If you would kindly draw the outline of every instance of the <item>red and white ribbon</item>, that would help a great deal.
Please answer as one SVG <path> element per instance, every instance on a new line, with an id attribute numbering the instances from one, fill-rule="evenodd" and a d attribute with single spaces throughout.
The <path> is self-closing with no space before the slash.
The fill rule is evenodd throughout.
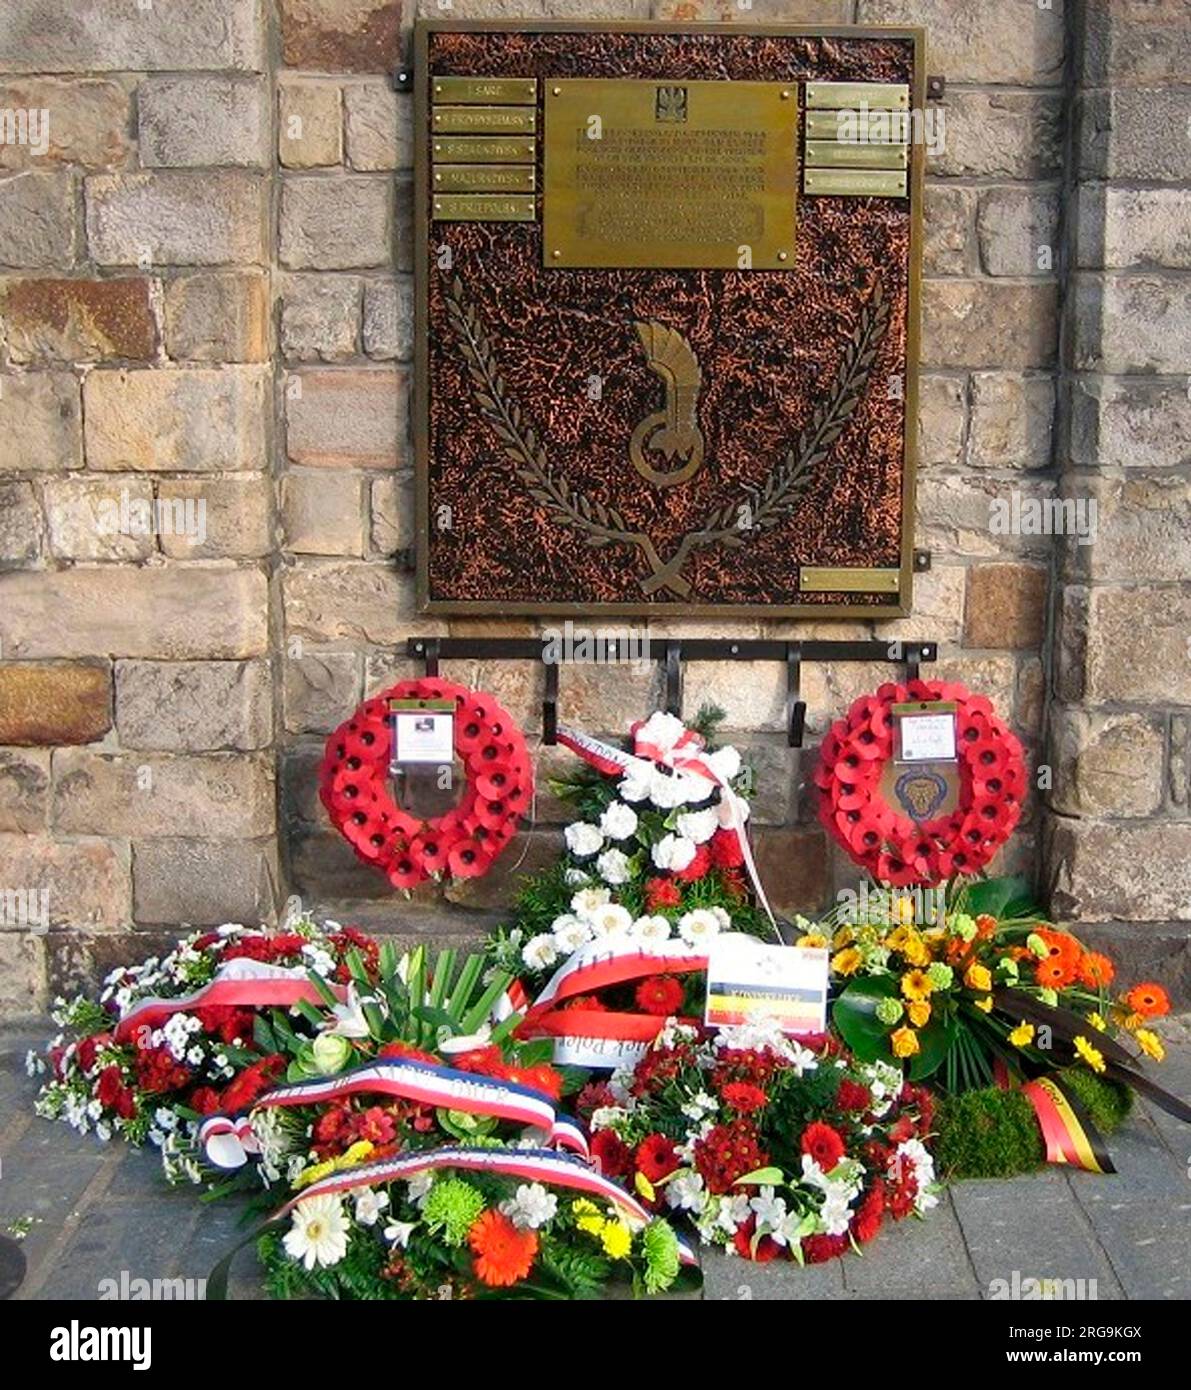
<path id="1" fill-rule="evenodd" d="M 116 1042 L 127 1042 L 141 1029 L 155 1029 L 173 1014 L 210 1006 L 263 1007 L 289 1007 L 303 1001 L 320 1006 L 324 1005 L 322 997 L 309 978 L 305 967 L 284 967 L 244 958 L 236 958 L 222 964 L 208 984 L 189 994 L 170 998 L 153 997 L 140 1000 L 121 1018 L 114 1031 Z M 344 986 L 330 985 L 339 1000 L 346 998 L 347 992 Z"/>

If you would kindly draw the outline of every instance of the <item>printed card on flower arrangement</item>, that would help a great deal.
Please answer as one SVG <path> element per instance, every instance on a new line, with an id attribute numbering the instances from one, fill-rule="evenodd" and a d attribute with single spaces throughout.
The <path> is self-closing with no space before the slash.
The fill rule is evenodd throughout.
<path id="1" fill-rule="evenodd" d="M 709 949 L 705 1017 L 706 1026 L 720 1028 L 763 1023 L 776 1024 L 785 1035 L 796 1036 L 825 1032 L 828 979 L 828 953 L 825 949 L 769 945 L 739 934 L 726 934 L 712 941 Z"/>

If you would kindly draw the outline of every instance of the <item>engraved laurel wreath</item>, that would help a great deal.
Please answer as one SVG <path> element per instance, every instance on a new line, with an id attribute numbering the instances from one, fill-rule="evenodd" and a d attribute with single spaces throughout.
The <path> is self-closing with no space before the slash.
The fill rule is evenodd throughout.
<path id="1" fill-rule="evenodd" d="M 467 300 L 460 278 L 454 277 L 446 298 L 447 312 L 473 384 L 472 399 L 492 427 L 530 496 L 550 513 L 557 524 L 578 530 L 590 548 L 624 544 L 640 550 L 650 570 L 637 581 L 646 596 L 665 589 L 685 600 L 691 596 L 691 585 L 682 573 L 694 551 L 710 546 L 743 547 L 751 534 L 770 530 L 793 510 L 862 398 L 889 320 L 889 308 L 880 280 L 876 280 L 840 362 L 830 395 L 818 404 L 795 444 L 758 489 L 745 488 L 740 498 L 713 510 L 700 527 L 685 534 L 669 559 L 662 556 L 647 533 L 630 529 L 619 511 L 576 490 L 564 475 L 552 468 L 537 431 L 525 420 L 519 403 L 512 398 L 497 366 L 493 349 L 474 305 Z"/>

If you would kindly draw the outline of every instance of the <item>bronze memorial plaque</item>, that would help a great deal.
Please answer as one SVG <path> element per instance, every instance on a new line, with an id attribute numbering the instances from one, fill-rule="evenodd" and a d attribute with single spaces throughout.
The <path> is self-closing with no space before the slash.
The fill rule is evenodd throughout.
<path id="1" fill-rule="evenodd" d="M 415 34 L 415 418 L 419 608 L 437 614 L 667 614 L 868 618 L 910 611 L 924 132 L 929 132 L 923 32 L 910 28 L 443 20 L 417 23 Z"/>

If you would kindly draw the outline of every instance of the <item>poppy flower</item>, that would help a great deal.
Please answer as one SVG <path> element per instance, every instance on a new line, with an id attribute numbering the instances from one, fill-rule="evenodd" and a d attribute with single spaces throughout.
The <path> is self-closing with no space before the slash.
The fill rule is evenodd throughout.
<path id="1" fill-rule="evenodd" d="M 480 876 L 486 872 L 491 862 L 490 857 L 485 854 L 479 842 L 475 838 L 458 841 L 451 849 L 448 856 L 448 867 L 451 874 L 455 877 L 463 878 Z"/>

